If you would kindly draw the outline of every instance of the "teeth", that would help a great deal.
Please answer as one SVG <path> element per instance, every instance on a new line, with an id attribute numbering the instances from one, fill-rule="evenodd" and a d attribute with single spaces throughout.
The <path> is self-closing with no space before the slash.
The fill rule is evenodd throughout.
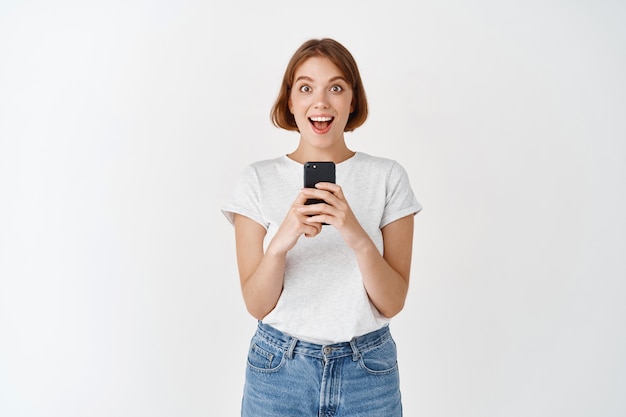
<path id="1" fill-rule="evenodd" d="M 327 122 L 332 120 L 334 118 L 330 117 L 311 117 L 310 120 L 317 122 Z"/>

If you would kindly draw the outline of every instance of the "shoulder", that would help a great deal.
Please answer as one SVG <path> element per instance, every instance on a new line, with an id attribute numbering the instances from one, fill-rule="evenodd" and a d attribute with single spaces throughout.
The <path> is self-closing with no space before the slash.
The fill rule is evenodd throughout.
<path id="1" fill-rule="evenodd" d="M 370 155 L 370 154 L 360 152 L 357 154 L 358 158 L 356 162 L 364 166 L 380 175 L 387 174 L 387 175 L 400 174 L 404 173 L 405 171 L 404 167 L 398 162 L 396 160 L 384 157 Z"/>
<path id="2" fill-rule="evenodd" d="M 286 157 L 279 157 L 271 159 L 261 160 L 250 163 L 243 168 L 242 176 L 244 180 L 253 178 L 258 180 L 268 175 L 274 175 L 279 172 L 289 168 L 289 164 Z"/>
<path id="3" fill-rule="evenodd" d="M 276 158 L 268 159 L 256 161 L 248 164 L 244 169 L 250 171 L 264 171 L 270 169 L 274 169 L 278 166 L 284 164 L 283 157 L 278 157 Z"/>

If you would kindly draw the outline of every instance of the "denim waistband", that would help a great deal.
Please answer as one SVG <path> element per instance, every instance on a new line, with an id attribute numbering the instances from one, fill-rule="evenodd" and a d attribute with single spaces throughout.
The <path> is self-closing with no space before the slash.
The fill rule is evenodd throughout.
<path id="1" fill-rule="evenodd" d="M 379 329 L 361 336 L 357 336 L 348 342 L 344 342 L 325 345 L 316 344 L 300 340 L 269 325 L 263 323 L 259 321 L 256 334 L 267 342 L 285 350 L 288 358 L 292 358 L 294 353 L 304 355 L 315 357 L 322 359 L 331 359 L 351 355 L 355 361 L 360 357 L 360 352 L 365 352 L 378 346 L 392 337 L 387 324 Z"/>

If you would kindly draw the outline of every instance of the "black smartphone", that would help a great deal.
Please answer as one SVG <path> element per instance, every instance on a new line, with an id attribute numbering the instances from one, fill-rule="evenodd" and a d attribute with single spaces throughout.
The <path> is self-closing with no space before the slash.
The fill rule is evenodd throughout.
<path id="1" fill-rule="evenodd" d="M 304 188 L 315 188 L 315 184 L 322 182 L 326 182 L 335 183 L 336 180 L 335 175 L 335 166 L 334 162 L 306 162 L 304 165 Z M 324 203 L 324 200 L 314 199 L 308 199 L 305 204 L 311 204 Z"/>

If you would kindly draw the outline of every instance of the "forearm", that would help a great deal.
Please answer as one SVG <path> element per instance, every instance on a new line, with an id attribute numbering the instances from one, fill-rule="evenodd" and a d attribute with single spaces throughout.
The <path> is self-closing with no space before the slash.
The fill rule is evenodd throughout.
<path id="1" fill-rule="evenodd" d="M 361 247 L 355 250 L 357 261 L 362 277 L 363 283 L 370 299 L 379 312 L 387 318 L 391 318 L 400 312 L 404 306 L 408 290 L 408 280 L 395 270 L 389 264 L 380 253 L 372 241 L 369 239 Z"/>
<path id="2" fill-rule="evenodd" d="M 243 296 L 247 309 L 251 315 L 260 320 L 273 310 L 282 292 L 285 267 L 285 255 L 278 254 L 273 252 L 268 249 L 261 259 L 254 273 L 245 280 L 242 285 L 242 290 Z"/>

